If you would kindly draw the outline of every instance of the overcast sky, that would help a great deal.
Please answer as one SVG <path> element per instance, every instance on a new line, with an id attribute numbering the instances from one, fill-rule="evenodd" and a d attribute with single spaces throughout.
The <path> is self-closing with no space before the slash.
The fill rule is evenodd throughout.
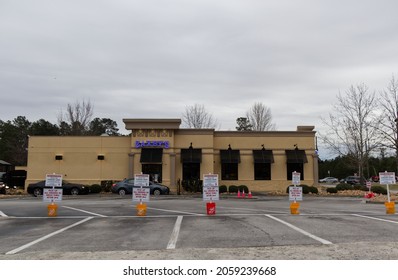
<path id="1" fill-rule="evenodd" d="M 0 0 L 0 120 L 7 121 L 21 115 L 33 121 L 43 118 L 56 124 L 59 112 L 69 103 L 85 100 L 93 103 L 95 117 L 110 118 L 116 121 L 120 129 L 124 130 L 123 118 L 180 118 L 187 105 L 201 104 L 219 121 L 222 130 L 235 130 L 237 118 L 242 116 L 257 101 L 269 107 L 278 130 L 295 130 L 298 125 L 315 125 L 318 131 L 322 130 L 320 117 L 331 112 L 337 93 L 346 91 L 351 85 L 365 83 L 373 92 L 384 89 L 393 75 L 398 75 L 398 0 L 385 1 L 347 0 L 343 1 L 303 0 L 148 0 Z"/>

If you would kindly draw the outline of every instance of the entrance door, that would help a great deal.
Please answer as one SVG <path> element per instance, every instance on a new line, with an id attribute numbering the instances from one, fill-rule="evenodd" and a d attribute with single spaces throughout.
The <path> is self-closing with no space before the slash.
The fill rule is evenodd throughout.
<path id="1" fill-rule="evenodd" d="M 149 174 L 150 176 L 150 181 L 161 183 L 162 181 L 162 164 L 142 164 L 142 173 L 145 174 Z"/>

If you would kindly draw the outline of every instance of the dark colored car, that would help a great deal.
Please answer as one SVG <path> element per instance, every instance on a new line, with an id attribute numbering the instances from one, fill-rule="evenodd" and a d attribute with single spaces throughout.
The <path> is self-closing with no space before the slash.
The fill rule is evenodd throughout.
<path id="1" fill-rule="evenodd" d="M 90 190 L 89 191 L 89 187 L 76 183 L 71 183 L 64 181 L 62 183 L 63 194 L 66 195 L 70 194 L 71 195 L 88 194 Z M 45 185 L 45 181 L 40 181 L 36 183 L 32 183 L 28 185 L 27 192 L 35 196 L 42 195 L 43 193 L 43 189 L 46 188 L 52 188 L 50 187 L 46 187 Z M 60 187 L 55 187 L 58 188 L 62 188 Z"/>
<path id="2" fill-rule="evenodd" d="M 0 172 L 0 194 L 6 194 L 6 186 L 3 181 L 3 174 L 4 176 L 5 172 Z"/>
<path id="3" fill-rule="evenodd" d="M 131 194 L 132 192 L 133 187 L 139 187 L 135 186 L 134 185 L 134 178 L 129 178 L 119 182 L 112 185 L 111 190 L 114 193 L 116 193 L 120 195 Z M 159 184 L 160 183 L 149 182 L 150 194 L 155 195 L 164 195 L 169 194 L 169 188 L 166 186 Z"/>
<path id="4" fill-rule="evenodd" d="M 357 185 L 361 183 L 361 181 L 360 177 L 358 176 L 350 176 L 346 177 L 347 178 L 341 180 L 341 182 L 353 185 Z M 365 182 L 366 182 L 366 179 L 364 178 L 362 178 L 362 181 Z"/>

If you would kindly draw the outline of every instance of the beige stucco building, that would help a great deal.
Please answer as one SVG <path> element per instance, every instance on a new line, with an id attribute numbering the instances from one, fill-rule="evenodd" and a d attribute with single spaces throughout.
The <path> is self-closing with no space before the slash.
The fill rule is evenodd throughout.
<path id="1" fill-rule="evenodd" d="M 45 179 L 45 175 L 52 173 L 62 174 L 64 180 L 88 184 L 100 183 L 105 180 L 121 180 L 139 173 L 150 174 L 152 179 L 170 187 L 172 192 L 176 192 L 178 181 L 193 179 L 202 179 L 204 174 L 214 173 L 219 175 L 220 185 L 246 185 L 252 191 L 284 190 L 291 183 L 293 171 L 301 172 L 301 184 L 314 185 L 318 182 L 318 159 L 316 146 L 314 126 L 298 126 L 296 131 L 274 131 L 260 132 L 216 131 L 212 129 L 181 129 L 181 119 L 123 119 L 126 129 L 131 131 L 131 136 L 33 136 L 29 138 L 27 184 Z"/>

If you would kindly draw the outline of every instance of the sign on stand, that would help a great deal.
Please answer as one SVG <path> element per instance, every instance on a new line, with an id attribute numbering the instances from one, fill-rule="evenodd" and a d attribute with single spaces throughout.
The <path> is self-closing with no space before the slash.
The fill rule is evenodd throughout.
<path id="1" fill-rule="evenodd" d="M 133 201 L 142 202 L 149 202 L 150 200 L 150 189 L 146 187 L 134 187 L 133 190 Z"/>
<path id="2" fill-rule="evenodd" d="M 63 190 L 59 188 L 53 188 L 55 189 L 49 188 L 44 188 L 43 191 L 43 201 L 46 202 L 58 202 L 62 201 Z"/>
<path id="3" fill-rule="evenodd" d="M 135 174 L 134 181 L 134 186 L 132 191 L 133 195 L 133 201 L 142 202 L 149 202 L 150 198 L 149 178 L 149 174 Z"/>
<path id="4" fill-rule="evenodd" d="M 301 183 L 300 181 L 301 173 L 295 171 L 293 172 L 292 173 L 292 184 L 295 185 L 300 185 Z"/>
<path id="5" fill-rule="evenodd" d="M 380 172 L 379 175 L 380 184 L 386 184 L 384 185 L 394 184 L 396 183 L 395 174 L 395 172 L 390 172 L 384 171 L 386 172 Z"/>
<path id="6" fill-rule="evenodd" d="M 134 186 L 144 187 L 145 186 L 149 186 L 149 174 L 135 174 L 134 181 Z"/>
<path id="7" fill-rule="evenodd" d="M 396 182 L 395 172 L 390 172 L 384 171 L 386 172 L 380 172 L 379 174 L 379 178 L 380 184 L 385 184 L 387 187 L 387 192 L 388 202 L 390 202 L 390 194 L 389 185 L 391 184 L 395 184 Z"/>
<path id="8" fill-rule="evenodd" d="M 292 201 L 302 201 L 302 187 L 294 186 L 290 186 L 289 189 L 289 200 Z"/>
<path id="9" fill-rule="evenodd" d="M 219 199 L 219 191 L 218 174 L 205 174 L 203 178 L 203 200 L 206 201 L 218 201 Z"/>
<path id="10" fill-rule="evenodd" d="M 45 186 L 48 187 L 62 187 L 62 175 L 60 174 L 47 174 L 46 177 Z"/>
<path id="11" fill-rule="evenodd" d="M 50 203 L 58 202 L 62 201 L 62 196 L 63 192 L 62 187 L 62 175 L 60 174 L 46 174 L 45 186 L 48 187 L 53 187 L 51 188 L 44 188 L 43 191 L 43 201 L 46 202 L 52 202 Z"/>

